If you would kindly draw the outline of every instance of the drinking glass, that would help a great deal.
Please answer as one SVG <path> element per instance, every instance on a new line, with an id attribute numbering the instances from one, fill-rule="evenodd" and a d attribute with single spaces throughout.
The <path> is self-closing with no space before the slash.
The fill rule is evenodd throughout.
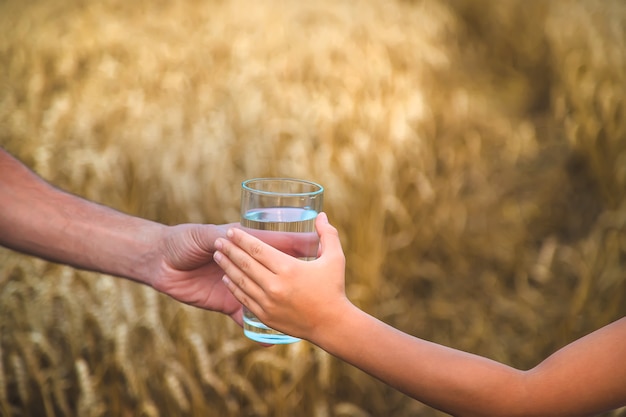
<path id="1" fill-rule="evenodd" d="M 319 242 L 315 228 L 315 218 L 322 209 L 324 188 L 320 185 L 309 181 L 290 178 L 254 178 L 242 182 L 240 222 L 242 227 L 252 229 L 281 233 L 287 232 L 284 238 L 293 240 L 291 248 L 299 259 L 308 260 L 316 260 Z M 244 305 L 243 310 L 243 322 L 244 334 L 249 338 L 259 342 L 271 344 L 287 344 L 301 340 L 274 330 L 264 324 L 251 312 Z"/>

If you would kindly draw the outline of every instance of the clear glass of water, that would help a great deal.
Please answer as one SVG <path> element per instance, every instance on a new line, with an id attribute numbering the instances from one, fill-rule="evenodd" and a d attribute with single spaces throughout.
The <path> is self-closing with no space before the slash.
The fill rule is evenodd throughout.
<path id="1" fill-rule="evenodd" d="M 323 201 L 323 187 L 316 183 L 304 180 L 288 178 L 257 178 L 247 180 L 242 183 L 241 206 L 241 213 L 240 222 L 242 227 L 252 229 L 275 232 L 297 233 L 291 237 L 295 246 L 291 248 L 300 260 L 316 260 L 319 242 L 315 228 L 315 218 L 322 209 Z M 264 324 L 244 306 L 243 310 L 244 334 L 249 338 L 258 342 L 272 344 L 287 344 L 301 340 L 274 330 Z"/>

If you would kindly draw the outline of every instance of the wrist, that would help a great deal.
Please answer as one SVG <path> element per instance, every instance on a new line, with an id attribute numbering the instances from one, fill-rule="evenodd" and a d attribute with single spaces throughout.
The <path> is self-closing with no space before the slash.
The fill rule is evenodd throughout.
<path id="1" fill-rule="evenodd" d="M 364 313 L 346 298 L 336 306 L 332 308 L 332 314 L 323 320 L 311 331 L 310 336 L 306 338 L 307 340 L 332 354 L 336 353 L 339 346 L 343 341 L 347 330 L 357 322 L 357 318 Z"/>
<path id="2" fill-rule="evenodd" d="M 161 246 L 167 226 L 143 219 L 133 217 L 129 220 L 134 224 L 124 226 L 120 229 L 116 230 L 110 238 L 109 243 L 104 245 L 102 257 L 99 261 L 100 267 L 106 269 L 106 273 L 126 278 L 151 286 L 153 278 L 161 266 L 159 261 L 162 257 Z"/>

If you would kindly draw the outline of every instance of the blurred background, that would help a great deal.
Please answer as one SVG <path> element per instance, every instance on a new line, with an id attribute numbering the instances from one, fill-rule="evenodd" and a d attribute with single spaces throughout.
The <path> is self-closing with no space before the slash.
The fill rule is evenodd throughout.
<path id="1" fill-rule="evenodd" d="M 249 177 L 286 176 L 313 180 L 326 186 L 325 210 L 340 233 L 347 258 L 348 297 L 364 310 L 407 333 L 528 369 L 562 346 L 626 314 L 626 3 L 620 0 L 591 1 L 485 0 L 346 1 L 140 0 L 2 0 L 0 8 L 0 144 L 56 186 L 128 213 L 168 224 L 187 222 L 221 223 L 238 221 L 240 182 Z M 188 307 L 137 284 L 55 265 L 0 249 L 0 416 L 443 416 L 304 342 L 265 349 L 246 339 L 240 328 L 224 316 Z M 605 416 L 626 416 L 620 409 Z"/>

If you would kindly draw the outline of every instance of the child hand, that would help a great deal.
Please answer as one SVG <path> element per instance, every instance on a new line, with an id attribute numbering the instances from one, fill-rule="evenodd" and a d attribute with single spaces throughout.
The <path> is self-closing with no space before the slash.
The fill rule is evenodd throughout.
<path id="1" fill-rule="evenodd" d="M 320 255 L 318 259 L 311 261 L 300 260 L 282 252 L 240 229 L 232 228 L 227 233 L 228 239 L 218 238 L 215 243 L 216 251 L 214 257 L 215 261 L 226 273 L 223 280 L 236 299 L 246 306 L 266 325 L 290 335 L 309 340 L 315 337 L 316 330 L 336 317 L 344 306 L 349 304 L 345 294 L 345 260 L 337 230 L 329 223 L 325 213 L 320 213 L 316 220 L 316 228 L 320 238 Z"/>

